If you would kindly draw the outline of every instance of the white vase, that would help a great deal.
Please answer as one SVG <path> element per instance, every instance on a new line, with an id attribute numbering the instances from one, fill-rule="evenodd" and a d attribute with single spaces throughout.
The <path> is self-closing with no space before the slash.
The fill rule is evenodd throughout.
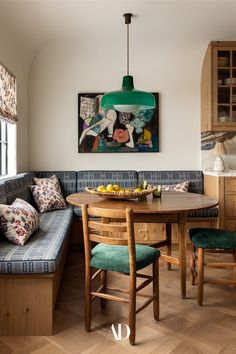
<path id="1" fill-rule="evenodd" d="M 213 167 L 213 170 L 216 172 L 223 172 L 225 169 L 224 162 L 221 156 L 220 155 L 216 157 Z"/>

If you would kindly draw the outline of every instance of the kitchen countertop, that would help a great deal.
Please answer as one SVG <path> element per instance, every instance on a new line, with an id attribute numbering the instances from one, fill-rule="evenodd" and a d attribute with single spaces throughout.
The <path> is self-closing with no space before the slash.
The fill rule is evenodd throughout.
<path id="1" fill-rule="evenodd" d="M 208 169 L 210 170 L 204 170 L 203 173 L 205 175 L 215 176 L 226 177 L 236 177 L 236 170 L 226 170 L 222 172 L 218 172 Z"/>

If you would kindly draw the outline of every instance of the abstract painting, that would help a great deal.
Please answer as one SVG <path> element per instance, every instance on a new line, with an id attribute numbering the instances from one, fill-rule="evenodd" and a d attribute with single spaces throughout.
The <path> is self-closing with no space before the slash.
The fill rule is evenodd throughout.
<path id="1" fill-rule="evenodd" d="M 138 152 L 159 152 L 159 106 L 158 93 L 153 93 L 156 101 L 156 108 L 152 109 L 139 111 L 132 113 L 124 113 L 111 109 L 105 110 L 101 109 L 100 105 L 102 94 L 96 93 L 80 93 L 78 96 L 78 123 L 79 129 L 78 140 L 78 147 L 79 153 L 93 153 Z"/>

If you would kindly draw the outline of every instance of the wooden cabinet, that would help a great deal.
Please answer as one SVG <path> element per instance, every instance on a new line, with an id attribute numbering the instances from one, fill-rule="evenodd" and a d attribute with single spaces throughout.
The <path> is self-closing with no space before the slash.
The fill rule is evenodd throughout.
<path id="1" fill-rule="evenodd" d="M 209 195 L 207 196 L 213 197 L 219 200 L 219 227 L 227 229 L 236 231 L 236 176 L 230 176 L 226 174 L 222 173 L 217 176 L 213 175 L 204 175 L 204 194 Z"/>
<path id="2" fill-rule="evenodd" d="M 201 131 L 236 131 L 236 42 L 222 42 L 218 41 L 216 42 L 211 42 L 208 47 L 204 60 L 202 68 L 201 83 Z"/>

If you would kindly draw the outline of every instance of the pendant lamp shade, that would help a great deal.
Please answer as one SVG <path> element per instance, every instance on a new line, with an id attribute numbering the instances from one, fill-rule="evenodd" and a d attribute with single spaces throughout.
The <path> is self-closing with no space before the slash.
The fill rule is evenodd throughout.
<path id="1" fill-rule="evenodd" d="M 101 109 L 114 109 L 121 112 L 132 113 L 140 110 L 155 109 L 155 97 L 150 93 L 144 91 L 136 90 L 133 84 L 133 76 L 127 75 L 123 77 L 122 89 L 108 93 L 102 96 L 101 103 Z"/>
<path id="2" fill-rule="evenodd" d="M 138 90 L 134 88 L 133 77 L 129 75 L 129 25 L 131 21 L 132 14 L 128 13 L 124 14 L 125 20 L 125 24 L 127 24 L 127 75 L 123 77 L 122 87 L 120 90 L 109 92 L 102 96 L 101 103 L 101 108 L 105 110 L 110 109 L 114 109 L 121 112 L 129 113 L 136 112 L 142 110 L 154 109 L 156 105 L 155 101 L 155 97 L 150 93 L 144 91 Z"/>

